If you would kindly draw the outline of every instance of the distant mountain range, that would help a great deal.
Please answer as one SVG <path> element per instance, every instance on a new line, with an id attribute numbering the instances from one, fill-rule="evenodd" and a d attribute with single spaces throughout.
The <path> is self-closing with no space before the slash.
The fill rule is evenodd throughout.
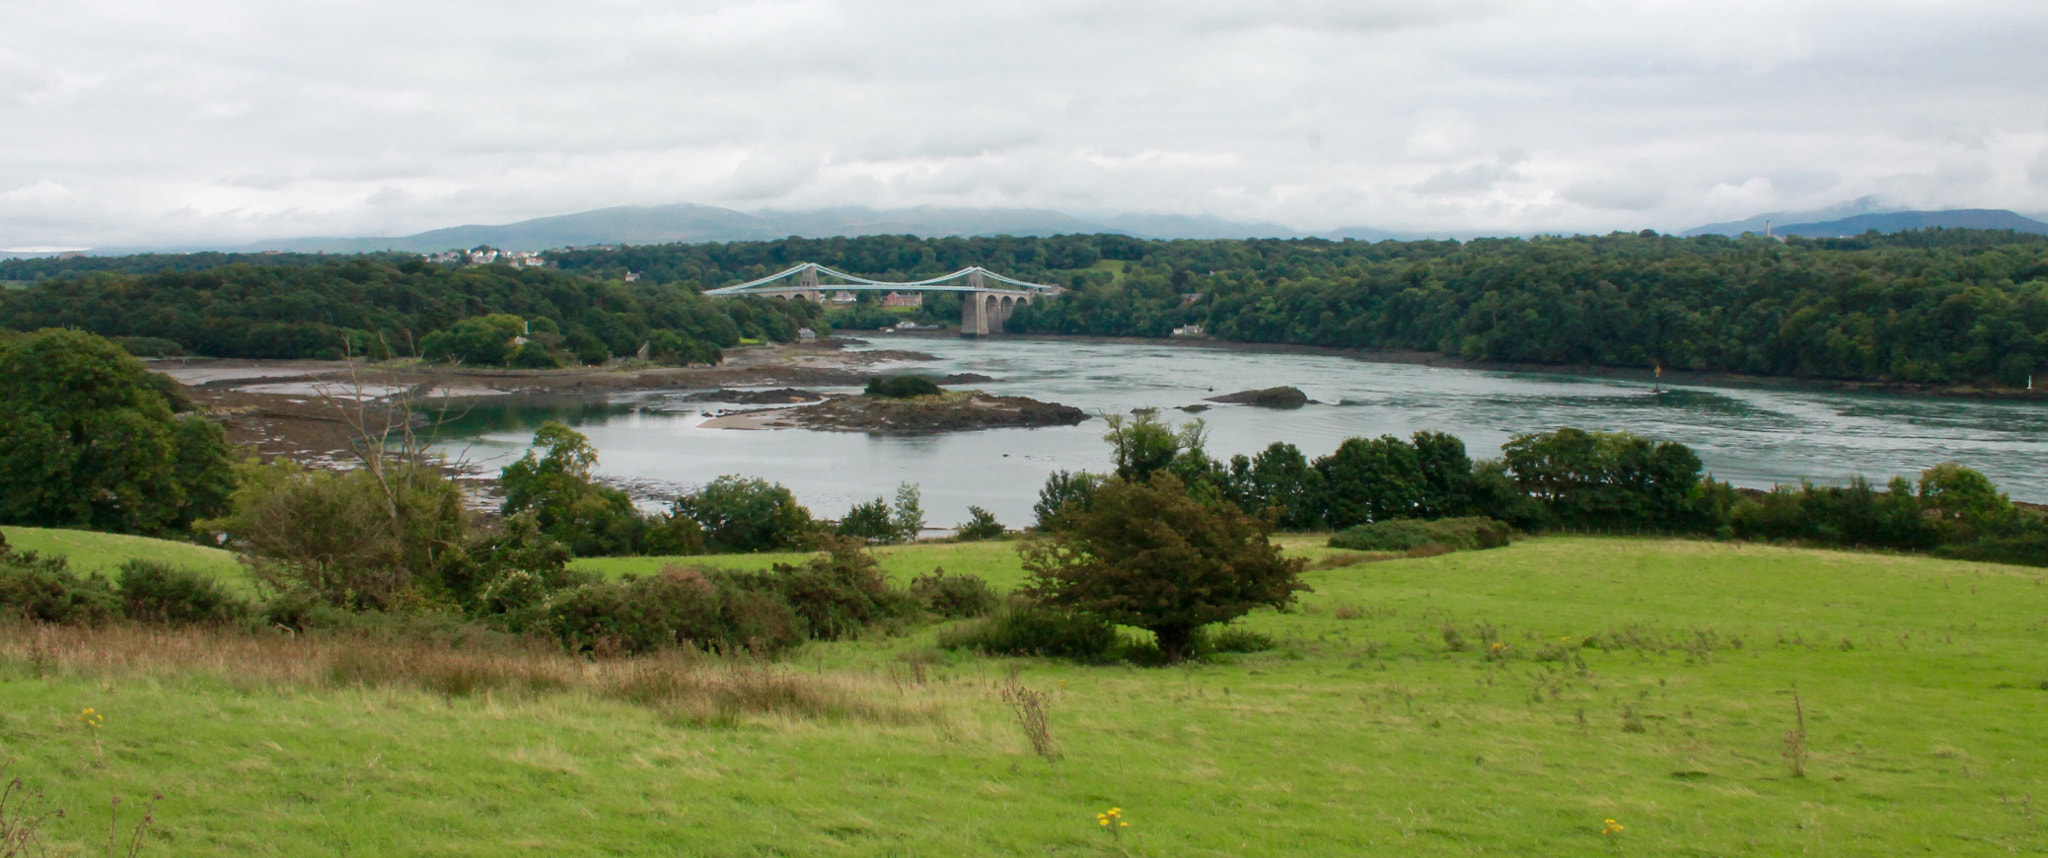
<path id="1" fill-rule="evenodd" d="M 928 237 L 1008 235 L 1035 236 L 1111 233 L 1154 239 L 1328 238 L 1370 241 L 1473 237 L 1500 234 L 1481 231 L 1398 232 L 1359 226 L 1312 232 L 1266 221 L 1240 222 L 1210 216 L 1127 214 L 1086 219 L 1047 209 L 924 207 L 888 210 L 852 207 L 797 211 L 768 210 L 752 212 L 688 203 L 652 206 L 620 206 L 496 225 L 464 225 L 393 237 L 309 237 L 261 241 L 238 245 L 94 248 L 93 255 L 187 251 L 350 253 L 385 251 L 434 252 L 487 245 L 508 250 L 534 250 L 597 245 L 721 242 L 895 234 Z M 2048 223 L 2005 210 L 1885 211 L 1872 197 L 1818 210 L 1770 213 L 1739 221 L 1709 224 L 1688 230 L 1682 235 L 1764 233 L 1767 221 L 1773 234 L 1824 237 L 1931 227 L 2005 229 L 2048 234 Z"/>
<path id="2" fill-rule="evenodd" d="M 598 245 L 755 241 L 795 237 L 817 238 L 846 236 L 907 234 L 923 237 L 1010 235 L 1120 234 L 1159 239 L 1286 238 L 1312 236 L 1369 240 L 1452 237 L 1448 234 L 1400 233 L 1357 226 L 1316 234 L 1271 222 L 1238 222 L 1207 216 L 1128 214 L 1089 220 L 1045 209 L 924 207 L 890 210 L 851 207 L 798 211 L 769 210 L 751 213 L 708 205 L 675 204 L 654 206 L 620 206 L 499 225 L 465 225 L 394 237 L 308 237 L 260 241 L 241 245 L 167 248 L 94 248 L 93 254 L 191 250 L 353 253 L 384 251 L 433 252 L 486 245 L 512 251 Z"/>
<path id="3" fill-rule="evenodd" d="M 1708 234 L 1739 235 L 1745 232 L 1783 236 L 1795 235 L 1807 237 L 1847 237 L 1873 230 L 1882 233 L 1929 228 L 2008 229 L 2027 233 L 2048 234 L 2048 223 L 2003 209 L 1963 209 L 1932 211 L 1871 211 L 1869 198 L 1829 209 L 1801 212 L 1776 212 L 1738 221 L 1705 225 L 1688 230 L 1682 235 L 1690 236 Z"/>

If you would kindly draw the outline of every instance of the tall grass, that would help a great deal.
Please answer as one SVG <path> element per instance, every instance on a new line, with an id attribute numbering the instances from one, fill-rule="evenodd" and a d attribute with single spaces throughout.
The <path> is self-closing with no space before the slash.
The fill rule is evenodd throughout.
<path id="1" fill-rule="evenodd" d="M 936 717 L 935 703 L 909 699 L 880 677 L 803 672 L 742 657 L 717 657 L 679 649 L 628 658 L 589 659 L 570 656 L 545 643 L 512 637 L 487 637 L 454 644 L 359 632 L 257 633 L 198 627 L 174 628 L 122 624 L 92 628 L 0 621 L 0 663 L 49 676 L 174 678 L 198 673 L 238 685 L 326 689 L 404 687 L 457 698 L 486 694 L 525 697 L 575 692 L 638 704 L 693 723 L 729 722 L 746 715 L 865 720 L 900 724 Z"/>

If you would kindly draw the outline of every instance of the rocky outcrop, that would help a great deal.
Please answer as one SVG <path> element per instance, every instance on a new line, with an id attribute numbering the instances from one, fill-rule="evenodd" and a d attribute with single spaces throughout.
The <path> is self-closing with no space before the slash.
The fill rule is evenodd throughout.
<path id="1" fill-rule="evenodd" d="M 717 390 L 694 393 L 681 397 L 684 402 L 712 402 L 761 405 L 772 404 L 793 404 L 819 401 L 825 399 L 824 394 L 814 391 L 792 388 L 783 388 L 771 390 L 739 390 L 722 388 Z"/>
<path id="2" fill-rule="evenodd" d="M 855 431 L 879 434 L 927 434 L 1001 428 L 1023 428 L 1076 425 L 1089 417 L 1079 408 L 1017 396 L 996 396 L 973 390 L 905 399 L 891 399 L 863 396 L 839 396 L 820 403 L 783 410 L 769 426 L 782 425 L 829 431 Z"/>
<path id="3" fill-rule="evenodd" d="M 1311 402 L 1300 389 L 1290 386 L 1278 387 L 1238 392 L 1222 396 L 1207 398 L 1208 402 L 1251 405 L 1258 407 L 1288 409 L 1299 408 Z"/>

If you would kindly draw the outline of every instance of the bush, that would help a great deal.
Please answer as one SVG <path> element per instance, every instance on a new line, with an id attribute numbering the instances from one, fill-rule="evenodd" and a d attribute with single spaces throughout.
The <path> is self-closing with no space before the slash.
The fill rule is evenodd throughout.
<path id="1" fill-rule="evenodd" d="M 1407 552 L 1433 545 L 1450 550 L 1472 550 L 1502 547 L 1508 544 L 1512 530 L 1508 525 L 1488 518 L 1469 517 L 1431 521 L 1397 519 L 1356 526 L 1332 536 L 1328 543 L 1329 547 L 1365 551 Z"/>
<path id="2" fill-rule="evenodd" d="M 981 578 L 968 575 L 949 575 L 941 568 L 936 568 L 931 573 L 914 578 L 908 588 L 909 596 L 923 609 L 935 615 L 949 619 L 971 618 L 984 615 L 995 609 L 1001 600 L 994 590 Z"/>
<path id="3" fill-rule="evenodd" d="M 559 593 L 547 603 L 542 624 L 545 630 L 573 651 L 644 653 L 691 643 L 710 646 L 727 638 L 718 588 L 698 570 L 672 566 L 649 578 L 627 581 L 591 583 Z"/>
<path id="4" fill-rule="evenodd" d="M 1276 642 L 1268 635 L 1236 627 L 1226 627 L 1207 637 L 1201 650 L 1218 653 L 1253 653 L 1271 650 L 1277 646 Z"/>
<path id="5" fill-rule="evenodd" d="M 281 459 L 269 465 L 244 469 L 230 516 L 202 523 L 205 528 L 227 532 L 234 547 L 250 559 L 257 581 L 278 591 L 304 590 L 330 605 L 355 609 L 386 609 L 414 596 L 417 585 L 437 583 L 445 570 L 460 559 L 470 523 L 461 490 L 441 472 L 425 466 L 386 464 L 380 475 L 366 468 L 346 472 L 310 471 Z"/>
<path id="6" fill-rule="evenodd" d="M 804 621 L 809 638 L 831 640 L 853 635 L 871 624 L 908 617 L 917 609 L 909 595 L 889 587 L 874 559 L 857 540 L 831 540 L 824 554 L 799 565 L 775 564 L 769 580 Z"/>
<path id="7" fill-rule="evenodd" d="M 560 369 L 563 364 L 561 356 L 555 351 L 535 341 L 529 341 L 512 352 L 507 361 L 509 366 L 522 369 Z"/>
<path id="8" fill-rule="evenodd" d="M 992 512 L 978 506 L 970 506 L 968 510 L 970 515 L 969 521 L 955 527 L 956 538 L 964 541 L 993 539 L 1003 536 L 1007 531 Z"/>
<path id="9" fill-rule="evenodd" d="M 121 603 L 110 583 L 98 574 L 79 575 L 69 570 L 64 557 L 41 558 L 34 552 L 11 552 L 0 545 L 0 610 L 30 620 L 50 623 L 96 625 L 118 617 Z"/>
<path id="10" fill-rule="evenodd" d="M 855 540 L 835 540 L 825 554 L 799 565 L 777 564 L 770 572 L 739 572 L 670 566 L 652 578 L 590 583 L 553 594 L 525 627 L 552 636 L 571 650 L 610 653 L 638 653 L 693 644 L 705 649 L 773 653 L 807 640 L 845 638 L 872 626 L 915 615 L 920 606 L 909 594 L 889 587 L 874 561 Z"/>
<path id="11" fill-rule="evenodd" d="M 885 398 L 900 399 L 939 394 L 943 392 L 936 383 L 926 377 L 911 375 L 896 375 L 871 378 L 868 382 L 864 391 L 866 395 Z"/>
<path id="12" fill-rule="evenodd" d="M 124 563 L 119 569 L 117 580 L 125 614 L 131 620 L 172 624 L 223 623 L 238 619 L 249 613 L 249 605 L 225 591 L 213 578 L 191 570 L 173 567 L 160 562 L 136 559 Z"/>
<path id="13" fill-rule="evenodd" d="M 866 539 L 877 542 L 890 542 L 895 540 L 896 532 L 891 509 L 886 500 L 878 498 L 869 502 L 855 504 L 841 519 L 836 529 L 839 535 Z"/>
<path id="14" fill-rule="evenodd" d="M 990 615 L 940 632 L 937 645 L 950 650 L 969 650 L 992 655 L 1038 656 L 1092 660 L 1106 659 L 1118 649 L 1122 641 L 1114 627 L 1096 616 L 1054 610 L 1025 597 L 1014 596 Z"/>
<path id="15" fill-rule="evenodd" d="M 809 511 L 798 503 L 788 488 L 761 479 L 727 475 L 716 478 L 696 493 L 676 499 L 672 515 L 693 520 L 701 527 L 707 545 L 715 551 L 734 552 L 807 548 L 813 543 L 818 528 Z"/>
<path id="16" fill-rule="evenodd" d="M 463 546 L 460 563 L 448 563 L 441 580 L 447 595 L 470 616 L 478 618 L 501 617 L 495 623 L 518 630 L 532 623 L 531 614 L 539 610 L 556 592 L 598 582 L 597 574 L 567 568 L 571 553 L 568 548 L 541 531 L 534 514 L 528 511 L 505 518 L 500 529 L 474 534 Z"/>
<path id="17" fill-rule="evenodd" d="M 891 544 L 916 540 L 925 523 L 919 489 L 914 485 L 906 483 L 899 486 L 893 507 L 883 498 L 853 506 L 838 524 L 836 531 L 839 535 L 860 538 L 874 543 Z"/>
<path id="18" fill-rule="evenodd" d="M 165 338 L 144 336 L 117 336 L 110 339 L 130 354 L 140 358 L 186 357 L 188 353 L 179 343 Z"/>

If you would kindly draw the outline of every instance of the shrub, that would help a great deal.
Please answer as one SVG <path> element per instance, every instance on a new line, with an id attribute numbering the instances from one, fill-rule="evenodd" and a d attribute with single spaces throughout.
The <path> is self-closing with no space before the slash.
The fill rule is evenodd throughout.
<path id="1" fill-rule="evenodd" d="M 981 578 L 969 575 L 949 575 L 941 568 L 936 568 L 931 573 L 914 578 L 908 588 L 909 595 L 923 609 L 938 616 L 950 619 L 970 618 L 984 615 L 995 609 L 1001 600 L 994 590 Z"/>
<path id="2" fill-rule="evenodd" d="M 185 357 L 189 354 L 179 343 L 165 338 L 144 336 L 117 336 L 111 338 L 113 342 L 120 346 L 126 351 L 139 358 Z"/>
<path id="3" fill-rule="evenodd" d="M 965 523 L 955 527 L 956 538 L 962 540 L 985 540 L 1003 536 L 1008 531 L 997 519 L 993 513 L 979 506 L 968 507 L 970 519 Z"/>
<path id="4" fill-rule="evenodd" d="M 510 367 L 525 369 L 559 369 L 563 364 L 561 356 L 554 350 L 536 341 L 529 341 L 510 354 L 507 362 Z"/>
<path id="5" fill-rule="evenodd" d="M 879 542 L 894 542 L 896 532 L 891 510 L 885 499 L 877 498 L 869 502 L 855 504 L 841 519 L 836 529 L 839 535 L 861 538 Z"/>
<path id="6" fill-rule="evenodd" d="M 831 640 L 850 636 L 874 623 L 906 617 L 917 609 L 909 595 L 889 587 L 874 559 L 858 541 L 841 539 L 828 542 L 825 553 L 800 565 L 775 564 L 770 578 L 791 607 L 804 621 L 809 638 Z"/>
<path id="7" fill-rule="evenodd" d="M 878 498 L 871 502 L 856 504 L 842 519 L 835 531 L 840 535 L 860 538 L 872 542 L 890 544 L 915 540 L 925 525 L 919 490 L 915 485 L 906 483 L 899 486 L 893 507 L 884 499 Z"/>
<path id="8" fill-rule="evenodd" d="M 1507 545 L 1512 531 L 1507 524 L 1485 518 L 1470 517 L 1431 521 L 1397 519 L 1356 526 L 1332 536 L 1328 543 L 1330 547 L 1364 551 L 1408 552 L 1434 545 L 1450 550 L 1470 550 L 1495 548 Z"/>
<path id="9" fill-rule="evenodd" d="M 249 605 L 226 591 L 213 578 L 188 569 L 178 568 L 154 561 L 135 559 L 123 564 L 119 569 L 117 580 L 125 614 L 131 620 L 172 624 L 209 623 L 225 623 L 239 618 L 249 613 Z"/>
<path id="10" fill-rule="evenodd" d="M 300 589 L 336 607 L 385 609 L 411 596 L 419 584 L 437 582 L 446 568 L 461 557 L 469 521 L 461 490 L 441 472 L 425 466 L 384 464 L 378 473 L 366 467 L 344 473 L 305 470 L 283 459 L 269 465 L 245 469 L 230 516 L 202 523 L 207 528 L 227 532 L 234 547 L 251 560 L 258 581 L 279 591 Z"/>
<path id="11" fill-rule="evenodd" d="M 692 642 L 707 646 L 727 639 L 719 589 L 698 570 L 672 566 L 649 578 L 627 581 L 591 583 L 559 593 L 547 603 L 543 623 L 545 629 L 571 650 L 640 653 L 670 648 Z"/>
<path id="12" fill-rule="evenodd" d="M 814 541 L 817 526 L 808 510 L 799 504 L 787 487 L 756 478 L 727 475 L 716 478 L 696 493 L 676 499 L 672 515 L 693 520 L 699 525 L 709 546 L 717 551 L 751 551 L 807 548 Z"/>
<path id="13" fill-rule="evenodd" d="M 571 554 L 568 548 L 541 532 L 534 513 L 526 512 L 507 517 L 499 530 L 476 533 L 464 544 L 460 563 L 449 563 L 441 578 L 447 594 L 469 615 L 480 618 L 502 616 L 498 624 L 520 630 L 532 622 L 529 614 L 539 610 L 555 592 L 599 581 L 597 574 L 567 568 Z"/>
<path id="14" fill-rule="evenodd" d="M 938 645 L 945 649 L 974 651 L 994 655 L 1038 656 L 1093 660 L 1105 659 L 1121 645 L 1121 638 L 1113 626 L 1098 617 L 1055 610 L 1028 598 L 1014 596 L 988 616 L 939 632 Z"/>
<path id="15" fill-rule="evenodd" d="M 721 580 L 722 609 L 721 617 L 726 633 L 723 644 L 732 651 L 749 651 L 761 654 L 771 654 L 800 644 L 805 638 L 804 621 L 779 592 L 771 588 L 749 588 L 737 586 L 731 580 Z"/>
<path id="16" fill-rule="evenodd" d="M 34 552 L 11 552 L 0 546 L 0 610 L 34 621 L 65 624 L 96 625 L 117 617 L 120 611 L 120 602 L 110 583 L 98 574 L 79 575 L 69 570 L 64 557 L 41 557 Z"/>
<path id="17" fill-rule="evenodd" d="M 542 530 L 580 556 L 630 555 L 650 541 L 649 525 L 624 491 L 599 484 L 592 473 L 599 456 L 586 437 L 565 425 L 552 419 L 540 426 L 526 455 L 501 470 L 500 484 L 505 496 L 500 512 L 507 516 L 531 511 Z"/>
<path id="18" fill-rule="evenodd" d="M 1262 652 L 1274 649 L 1278 645 L 1270 636 L 1242 628 L 1228 626 L 1206 637 L 1206 650 L 1210 652 L 1223 653 L 1251 653 Z"/>
<path id="19" fill-rule="evenodd" d="M 912 375 L 878 376 L 869 380 L 864 391 L 866 395 L 885 398 L 900 399 L 939 394 L 943 392 L 938 385 L 928 378 Z"/>

